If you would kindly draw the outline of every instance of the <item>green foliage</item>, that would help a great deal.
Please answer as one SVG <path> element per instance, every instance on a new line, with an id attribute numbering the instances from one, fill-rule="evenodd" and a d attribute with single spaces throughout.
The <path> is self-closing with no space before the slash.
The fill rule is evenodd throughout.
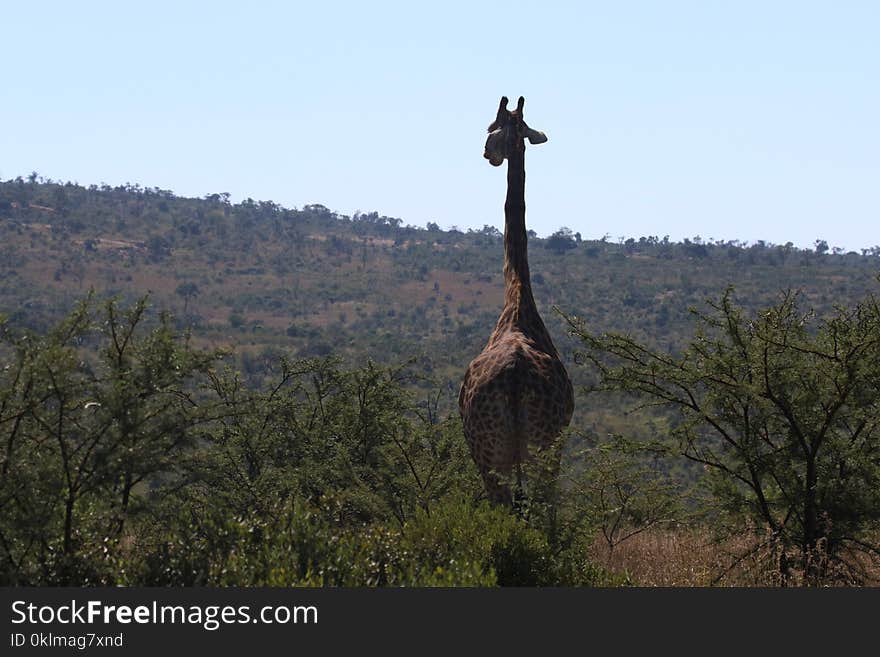
<path id="1" fill-rule="evenodd" d="M 4 563 L 3 580 L 9 583 L 94 583 L 106 580 L 105 557 L 113 545 L 123 538 L 127 519 L 134 511 L 135 489 L 151 478 L 170 471 L 183 450 L 193 443 L 204 414 L 192 397 L 192 383 L 218 355 L 196 352 L 176 337 L 166 316 L 159 316 L 152 327 L 144 326 L 144 302 L 122 311 L 112 300 L 96 312 L 88 299 L 44 337 L 5 329 L 3 336 L 9 359 L 0 376 L 0 420 L 5 446 L 0 467 L 0 558 Z"/>
<path id="2" fill-rule="evenodd" d="M 264 499 L 283 499 L 299 493 L 312 503 L 331 495 L 338 506 L 337 514 L 347 522 L 396 521 L 398 525 L 453 490 L 476 494 L 480 487 L 462 439 L 458 418 L 439 421 L 429 402 L 418 403 L 404 387 L 408 377 L 405 368 L 381 368 L 371 362 L 359 369 L 344 372 L 334 359 L 289 361 L 281 358 L 279 370 L 261 391 L 246 388 L 240 376 L 230 370 L 211 374 L 211 391 L 222 404 L 215 430 L 205 439 L 213 445 L 192 462 L 200 480 L 205 481 L 212 495 L 221 495 L 237 515 L 251 510 Z"/>
<path id="3" fill-rule="evenodd" d="M 574 456 L 578 465 L 577 474 L 571 478 L 570 492 L 579 515 L 590 520 L 598 530 L 611 554 L 618 545 L 656 526 L 682 520 L 685 514 L 681 487 L 649 452 L 650 446 L 629 443 L 620 436 L 611 441 L 585 448 Z"/>
<path id="4" fill-rule="evenodd" d="M 338 506 L 327 500 L 319 507 L 296 501 L 287 502 L 265 517 L 225 518 L 206 506 L 197 513 L 167 517 L 117 562 L 128 583 L 161 585 L 381 586 L 480 586 L 605 585 L 618 582 L 581 558 L 575 567 L 552 550 L 544 534 L 504 510 L 451 495 L 427 511 L 419 511 L 403 527 L 392 524 L 348 525 L 337 520 Z"/>
<path id="5" fill-rule="evenodd" d="M 203 514 L 162 522 L 167 539 L 137 544 L 138 559 L 126 571 L 131 581 L 148 584 L 203 585 L 342 586 L 476 586 L 549 584 L 550 558 L 545 541 L 539 533 L 502 510 L 451 497 L 428 512 L 422 511 L 401 527 L 378 522 L 367 526 L 348 526 L 333 517 L 333 503 L 318 508 L 299 502 L 286 503 L 266 517 L 224 518 Z"/>
<path id="6" fill-rule="evenodd" d="M 562 227 L 545 240 L 545 247 L 557 255 L 562 255 L 567 251 L 577 248 L 577 242 L 571 230 L 566 227 Z"/>
<path id="7" fill-rule="evenodd" d="M 847 577 L 857 579 L 857 560 L 844 558 L 855 552 L 880 553 L 873 541 L 880 523 L 880 309 L 872 296 L 850 308 L 840 306 L 824 320 L 800 309 L 798 294 L 785 294 L 775 306 L 750 315 L 734 303 L 730 290 L 705 313 L 697 313 L 698 332 L 680 355 L 653 349 L 625 335 L 589 333 L 576 319 L 571 323 L 587 349 L 584 355 L 601 372 L 601 389 L 634 393 L 677 412 L 672 432 L 684 456 L 706 468 L 717 510 L 733 531 L 742 531 L 750 522 L 765 530 L 768 538 L 754 549 L 770 544 L 777 550 L 781 580 L 787 581 L 792 573 L 791 552 L 797 552 L 797 564 L 807 582 L 818 583 L 834 568 L 847 569 Z"/>
<path id="8" fill-rule="evenodd" d="M 458 417 L 443 419 L 438 410 L 439 393 L 420 400 L 411 384 L 411 366 L 381 367 L 371 362 L 349 370 L 333 359 L 279 360 L 258 386 L 222 362 L 223 353 L 195 351 L 188 335 L 178 335 L 168 315 L 151 313 L 144 300 L 123 309 L 114 301 L 98 306 L 91 297 L 45 336 L 14 332 L 4 324 L 7 365 L 0 380 L 0 425 L 7 444 L 0 467 L 0 579 L 4 584 L 452 586 L 592 584 L 611 581 L 580 554 L 562 549 L 547 520 L 556 501 L 534 495 L 523 518 L 479 501 L 483 489 L 465 444 Z"/>

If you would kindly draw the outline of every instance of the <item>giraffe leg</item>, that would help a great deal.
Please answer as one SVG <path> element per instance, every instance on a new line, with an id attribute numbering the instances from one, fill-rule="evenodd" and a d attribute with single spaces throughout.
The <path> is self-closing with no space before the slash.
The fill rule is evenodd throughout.
<path id="1" fill-rule="evenodd" d="M 524 483 L 524 475 L 522 465 L 518 463 L 516 467 L 516 483 L 513 498 L 513 506 L 518 517 L 524 519 L 528 519 L 528 507 Z"/>
<path id="2" fill-rule="evenodd" d="M 489 501 L 495 504 L 508 507 L 513 507 L 513 497 L 510 487 L 499 474 L 492 469 L 481 467 L 480 470 Z"/>

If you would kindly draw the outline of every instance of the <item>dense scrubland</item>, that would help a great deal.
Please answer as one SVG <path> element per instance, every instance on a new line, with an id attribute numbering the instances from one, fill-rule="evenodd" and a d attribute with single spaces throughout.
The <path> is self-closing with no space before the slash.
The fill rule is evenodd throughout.
<path id="1" fill-rule="evenodd" d="M 880 317 L 875 300 L 880 247 L 847 253 L 819 238 L 812 249 L 696 237 L 675 243 L 662 236 L 586 238 L 565 228 L 529 242 L 536 300 L 578 389 L 573 425 L 550 458 L 563 461 L 558 478 L 548 479 L 540 457 L 517 513 L 489 506 L 464 443 L 455 404 L 461 373 L 490 333 L 502 301 L 500 230 L 417 228 L 373 211 L 343 217 L 318 204 L 291 210 L 263 200 L 233 204 L 223 192 L 196 199 L 135 185 L 86 187 L 33 176 L 0 183 L 0 358 L 0 578 L 5 584 L 308 585 L 797 585 L 877 583 L 880 502 Z M 603 217 L 586 222 L 604 234 Z"/>

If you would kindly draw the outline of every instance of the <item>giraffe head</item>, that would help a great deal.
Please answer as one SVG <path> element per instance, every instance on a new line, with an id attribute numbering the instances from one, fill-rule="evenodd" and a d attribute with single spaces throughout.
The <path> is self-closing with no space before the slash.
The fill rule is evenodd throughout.
<path id="1" fill-rule="evenodd" d="M 496 118 L 488 128 L 489 134 L 485 143 L 484 157 L 494 166 L 500 166 L 505 158 L 516 149 L 520 150 L 524 149 L 524 138 L 528 139 L 531 144 L 539 144 L 547 141 L 546 135 L 542 132 L 532 129 L 524 122 L 523 117 L 524 97 L 519 97 L 516 110 L 511 111 L 507 110 L 508 99 L 506 96 L 501 98 Z"/>

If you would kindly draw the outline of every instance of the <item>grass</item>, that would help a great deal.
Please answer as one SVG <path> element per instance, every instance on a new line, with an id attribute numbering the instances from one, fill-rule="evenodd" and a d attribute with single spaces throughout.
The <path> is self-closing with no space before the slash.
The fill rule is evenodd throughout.
<path id="1" fill-rule="evenodd" d="M 599 536 L 594 542 L 589 557 L 593 562 L 611 572 L 624 574 L 632 585 L 650 587 L 691 587 L 714 586 L 773 587 L 781 585 L 777 570 L 777 559 L 768 547 L 759 547 L 760 539 L 755 534 L 741 534 L 720 540 L 707 528 L 672 528 L 655 528 L 641 533 L 617 545 L 612 552 Z M 869 558 L 863 555 L 847 555 L 843 564 L 829 568 L 829 574 L 823 585 L 855 585 L 880 586 L 880 558 Z M 804 582 L 798 573 L 794 573 L 790 585 L 800 585 Z"/>

